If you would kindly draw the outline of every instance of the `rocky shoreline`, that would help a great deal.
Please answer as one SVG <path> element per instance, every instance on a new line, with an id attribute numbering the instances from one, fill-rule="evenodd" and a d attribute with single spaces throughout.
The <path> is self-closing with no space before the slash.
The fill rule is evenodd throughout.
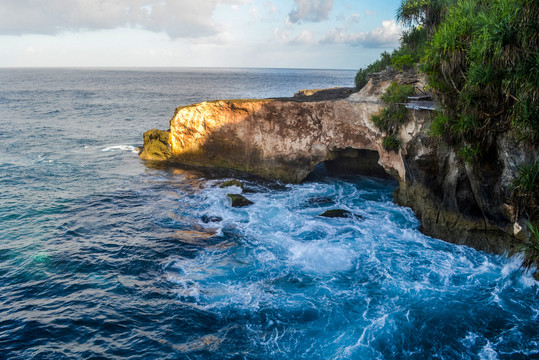
<path id="1" fill-rule="evenodd" d="M 301 182 L 319 164 L 324 162 L 342 172 L 351 172 L 377 176 L 387 173 L 399 181 L 399 186 L 394 195 L 395 201 L 400 205 L 411 207 L 420 219 L 422 232 L 431 236 L 495 253 L 515 253 L 528 235 L 522 219 L 511 205 L 509 197 L 511 182 L 516 175 L 518 164 L 538 157 L 538 150 L 527 148 L 513 139 L 511 134 L 500 135 L 496 150 L 485 163 L 473 166 L 460 160 L 454 151 L 429 134 L 432 113 L 425 110 L 407 110 L 410 121 L 398 130 L 402 145 L 398 151 L 387 151 L 382 145 L 383 133 L 372 124 L 371 117 L 384 107 L 379 98 L 392 82 L 414 85 L 419 92 L 425 84 L 414 72 L 397 72 L 390 69 L 370 77 L 368 84 L 355 94 L 350 88 L 299 91 L 293 98 L 224 100 L 200 103 L 177 108 L 167 131 L 149 130 L 144 135 L 144 147 L 139 156 L 146 161 L 232 169 L 286 182 Z"/>

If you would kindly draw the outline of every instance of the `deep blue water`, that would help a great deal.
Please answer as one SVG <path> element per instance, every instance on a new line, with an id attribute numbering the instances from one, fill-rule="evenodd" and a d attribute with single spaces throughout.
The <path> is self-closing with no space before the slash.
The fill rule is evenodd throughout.
<path id="1" fill-rule="evenodd" d="M 287 185 L 246 179 L 253 207 L 232 209 L 225 194 L 238 189 L 220 189 L 221 178 L 199 171 L 149 167 L 139 160 L 134 148 L 142 144 L 142 133 L 149 128 L 166 128 L 176 106 L 212 99 L 289 96 L 299 89 L 353 85 L 354 71 L 199 69 L 126 70 L 0 69 L 0 359 L 119 358 L 156 359 L 539 359 L 539 284 L 519 269 L 520 261 L 477 251 L 423 236 L 412 210 L 392 204 L 393 181 L 361 177 L 333 178 L 321 173 L 302 185 Z M 364 220 L 322 218 L 316 215 L 330 208 L 345 208 L 363 216 Z M 221 216 L 222 222 L 204 224 L 203 215 Z"/>

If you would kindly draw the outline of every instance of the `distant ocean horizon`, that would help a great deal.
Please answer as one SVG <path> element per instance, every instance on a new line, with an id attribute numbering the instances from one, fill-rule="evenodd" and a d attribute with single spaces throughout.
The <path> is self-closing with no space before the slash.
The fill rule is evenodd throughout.
<path id="1" fill-rule="evenodd" d="M 180 66 L 176 67 L 172 66 L 171 67 L 165 66 L 132 66 L 134 67 L 126 66 L 50 66 L 46 67 L 32 66 L 25 66 L 21 67 L 13 66 L 0 66 L 0 69 L 36 69 L 45 70 L 50 69 L 97 70 L 123 70 L 128 71 L 147 70 L 147 69 L 159 71 L 194 70 L 216 70 L 220 71 L 235 70 L 284 70 L 311 71 L 315 70 L 342 71 L 352 71 L 357 72 L 359 68 L 357 69 L 333 68 L 306 68 L 284 67 L 220 67 Z"/>
<path id="2" fill-rule="evenodd" d="M 360 176 L 335 177 L 320 167 L 303 184 L 286 184 L 254 178 L 246 174 L 145 164 L 137 157 L 144 131 L 154 128 L 166 129 L 176 107 L 216 99 L 289 97 L 301 89 L 353 87 L 356 70 L 244 68 L 0 68 L 0 359 L 380 359 L 530 359 L 539 357 L 539 283 L 520 268 L 521 258 L 490 254 L 425 236 L 419 230 L 420 224 L 411 209 L 395 205 L 392 196 L 396 181 Z M 219 186 L 230 178 L 240 180 L 249 191 L 245 196 L 255 203 L 247 208 L 232 208 L 227 193 L 242 191 L 236 187 L 224 189 Z M 326 210 L 339 208 L 358 214 L 363 218 L 329 219 L 318 216 Z"/>

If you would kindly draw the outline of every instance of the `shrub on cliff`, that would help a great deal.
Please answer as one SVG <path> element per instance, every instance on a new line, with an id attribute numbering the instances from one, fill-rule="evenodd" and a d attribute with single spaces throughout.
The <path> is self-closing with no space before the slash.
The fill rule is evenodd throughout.
<path id="1" fill-rule="evenodd" d="M 539 161 L 536 160 L 528 164 L 524 164 L 518 167 L 519 172 L 517 176 L 513 181 L 511 185 L 513 193 L 513 202 L 516 206 L 519 214 L 530 219 L 536 219 L 539 215 Z"/>
<path id="2" fill-rule="evenodd" d="M 371 64 L 364 68 L 359 69 L 355 77 L 355 84 L 357 89 L 363 88 L 368 82 L 367 78 L 368 74 L 378 72 L 383 70 L 391 64 L 391 56 L 388 52 L 383 52 L 380 56 L 380 58 Z"/>
<path id="3" fill-rule="evenodd" d="M 393 151 L 397 152 L 400 148 L 401 142 L 398 136 L 396 135 L 389 135 L 382 138 L 382 145 L 385 150 L 389 151 Z"/>
<path id="4" fill-rule="evenodd" d="M 372 116 L 371 120 L 378 129 L 386 134 L 382 141 L 382 146 L 389 151 L 398 151 L 400 144 L 400 140 L 397 134 L 399 127 L 407 122 L 409 119 L 407 110 L 404 105 L 407 101 L 407 97 L 414 93 L 414 87 L 411 85 L 400 85 L 394 81 L 387 89 L 381 98 L 385 105 L 385 108 L 378 114 Z"/>
<path id="5" fill-rule="evenodd" d="M 443 127 L 444 138 L 451 144 L 462 149 L 475 149 L 475 160 L 479 160 L 495 142 L 497 134 L 513 129 L 524 140 L 534 144 L 539 138 L 539 2 L 531 0 L 495 0 L 488 2 L 477 0 L 462 0 L 449 8 L 445 20 L 439 25 L 427 47 L 422 70 L 428 75 L 430 85 L 440 97 L 446 117 L 444 125 L 437 122 L 436 127 Z"/>
<path id="6" fill-rule="evenodd" d="M 535 265 L 539 264 L 539 228 L 528 222 L 527 225 L 531 235 L 529 241 L 522 246 L 521 245 L 521 249 L 524 253 L 524 259 L 521 268 L 528 269 Z"/>

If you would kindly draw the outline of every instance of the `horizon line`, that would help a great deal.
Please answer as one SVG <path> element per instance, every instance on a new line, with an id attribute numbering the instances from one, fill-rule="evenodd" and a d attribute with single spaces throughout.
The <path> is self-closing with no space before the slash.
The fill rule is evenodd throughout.
<path id="1" fill-rule="evenodd" d="M 259 67 L 255 66 L 253 67 L 231 66 L 0 66 L 0 69 L 77 69 L 86 70 L 97 69 L 95 70 L 104 69 L 123 69 L 127 70 L 132 69 L 250 69 L 254 70 L 259 69 L 282 70 L 322 70 L 345 71 L 357 71 L 357 69 L 337 68 L 319 68 L 315 67 L 311 68 L 291 67 Z"/>

